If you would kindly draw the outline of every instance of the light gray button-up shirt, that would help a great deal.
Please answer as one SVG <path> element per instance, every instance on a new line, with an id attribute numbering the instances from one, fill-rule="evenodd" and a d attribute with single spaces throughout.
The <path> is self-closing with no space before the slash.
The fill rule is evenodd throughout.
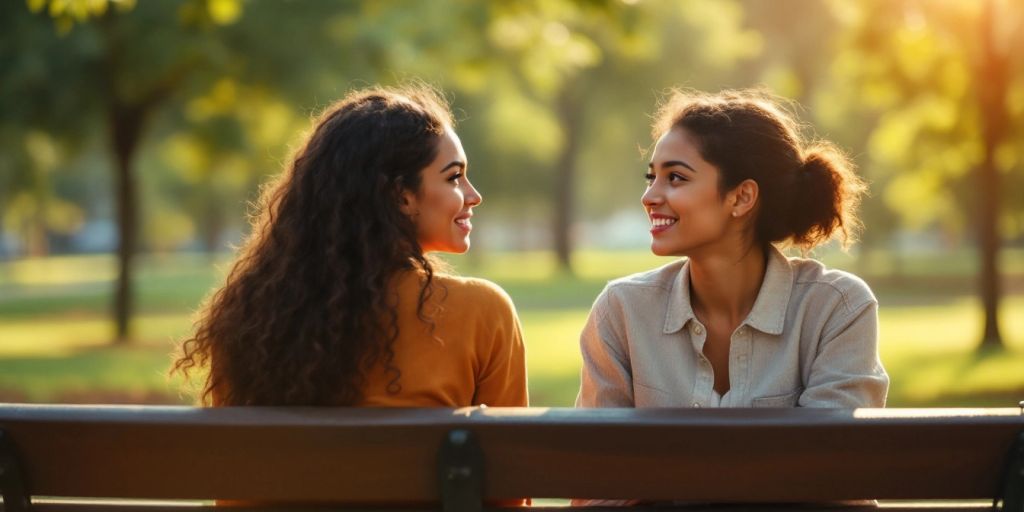
<path id="1" fill-rule="evenodd" d="M 814 259 L 788 258 L 773 247 L 769 255 L 765 277 L 751 312 L 731 336 L 729 359 L 730 390 L 721 399 L 720 407 L 828 407 L 835 408 L 884 407 L 889 380 L 878 356 L 877 301 L 864 281 L 844 271 L 830 270 Z M 702 352 L 707 330 L 695 317 L 690 300 L 689 263 L 683 259 L 653 270 L 610 282 L 595 302 L 581 337 L 583 367 L 577 407 L 713 407 L 714 372 Z"/>

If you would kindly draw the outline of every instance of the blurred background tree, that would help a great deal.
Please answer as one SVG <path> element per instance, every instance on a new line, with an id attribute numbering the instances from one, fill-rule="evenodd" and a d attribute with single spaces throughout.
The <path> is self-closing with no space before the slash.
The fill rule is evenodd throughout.
<path id="1" fill-rule="evenodd" d="M 979 248 L 980 271 L 977 283 L 985 314 L 980 346 L 985 348 L 1002 346 L 998 317 L 1000 297 L 999 251 L 1004 237 L 1020 237 L 1024 201 L 1021 163 L 1022 137 L 1020 120 L 1024 112 L 1024 64 L 1011 56 L 1014 49 L 1024 48 L 1024 13 L 1016 3 L 999 0 L 976 2 L 932 2 L 907 0 L 902 2 L 864 2 L 845 8 L 843 51 L 833 67 L 840 86 L 828 100 L 844 104 L 843 115 L 864 116 L 865 111 L 878 120 L 867 142 L 870 159 L 866 165 L 885 180 L 884 198 L 891 209 L 897 213 L 905 226 L 912 228 L 935 226 L 951 238 L 970 237 Z M 871 15 L 884 10 L 893 14 L 883 17 Z"/>
<path id="2" fill-rule="evenodd" d="M 14 104 L 30 99 L 24 108 L 4 106 L 5 119 L 42 123 L 43 136 L 67 136 L 73 140 L 107 144 L 114 173 L 112 196 L 116 211 L 118 272 L 112 306 L 117 343 L 129 340 L 132 309 L 132 281 L 140 215 L 137 164 L 138 153 L 152 121 L 164 111 L 180 107 L 181 100 L 219 76 L 227 55 L 214 30 L 217 26 L 233 22 L 239 14 L 237 2 L 144 2 L 141 7 L 130 1 L 41 0 L 27 2 L 30 11 L 46 11 L 54 18 L 52 23 L 9 2 L 4 18 L 11 47 L 20 49 L 8 71 L 19 80 L 5 81 L 5 98 Z M 105 142 L 93 139 L 95 132 L 106 134 Z M 40 198 L 35 207 L 41 211 L 48 207 Z M 30 154 L 41 155 L 42 149 L 31 151 L 32 145 L 26 144 Z M 57 31 L 58 37 L 43 35 Z"/>

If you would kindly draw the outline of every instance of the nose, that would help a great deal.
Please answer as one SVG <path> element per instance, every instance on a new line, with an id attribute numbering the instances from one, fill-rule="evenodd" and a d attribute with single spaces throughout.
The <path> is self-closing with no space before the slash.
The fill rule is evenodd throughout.
<path id="1" fill-rule="evenodd" d="M 641 198 L 642 205 L 646 208 L 654 207 L 660 204 L 663 200 L 661 193 L 653 185 L 647 187 Z"/>
<path id="2" fill-rule="evenodd" d="M 466 179 L 464 182 L 465 187 L 464 196 L 464 203 L 472 208 L 482 203 L 482 196 L 474 186 Z"/>

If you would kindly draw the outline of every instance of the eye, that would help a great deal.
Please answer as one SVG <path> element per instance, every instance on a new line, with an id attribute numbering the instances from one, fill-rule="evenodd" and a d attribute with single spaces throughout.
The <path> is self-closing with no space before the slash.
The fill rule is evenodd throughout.
<path id="1" fill-rule="evenodd" d="M 447 181 L 457 184 L 458 180 L 463 176 L 463 172 L 457 172 L 448 177 Z"/>
<path id="2" fill-rule="evenodd" d="M 688 179 L 683 175 L 679 173 L 674 172 L 669 174 L 669 181 L 671 182 L 684 181 L 688 181 Z"/>
<path id="3" fill-rule="evenodd" d="M 648 186 L 652 185 L 656 177 L 655 174 L 651 173 L 644 173 L 644 178 Z"/>

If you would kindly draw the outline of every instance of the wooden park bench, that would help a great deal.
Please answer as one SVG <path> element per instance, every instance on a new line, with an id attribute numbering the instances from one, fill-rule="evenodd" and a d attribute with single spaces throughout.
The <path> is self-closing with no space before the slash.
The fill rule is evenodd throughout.
<path id="1" fill-rule="evenodd" d="M 732 508 L 757 506 L 814 510 L 843 499 L 914 500 L 910 502 L 882 502 L 883 507 L 916 510 L 927 505 L 952 510 L 987 509 L 996 506 L 1019 512 L 1024 506 L 1024 417 L 1019 409 L 869 409 L 847 410 L 779 409 L 606 409 L 602 410 L 469 408 L 461 409 L 227 408 L 32 405 L 0 405 L 0 478 L 6 512 L 200 512 L 214 506 L 212 500 L 240 500 L 245 508 L 286 510 L 311 505 L 364 509 L 478 511 L 512 498 L 643 498 L 650 510 L 678 500 L 693 504 L 733 504 Z M 931 500 L 986 500 L 951 503 Z"/>

